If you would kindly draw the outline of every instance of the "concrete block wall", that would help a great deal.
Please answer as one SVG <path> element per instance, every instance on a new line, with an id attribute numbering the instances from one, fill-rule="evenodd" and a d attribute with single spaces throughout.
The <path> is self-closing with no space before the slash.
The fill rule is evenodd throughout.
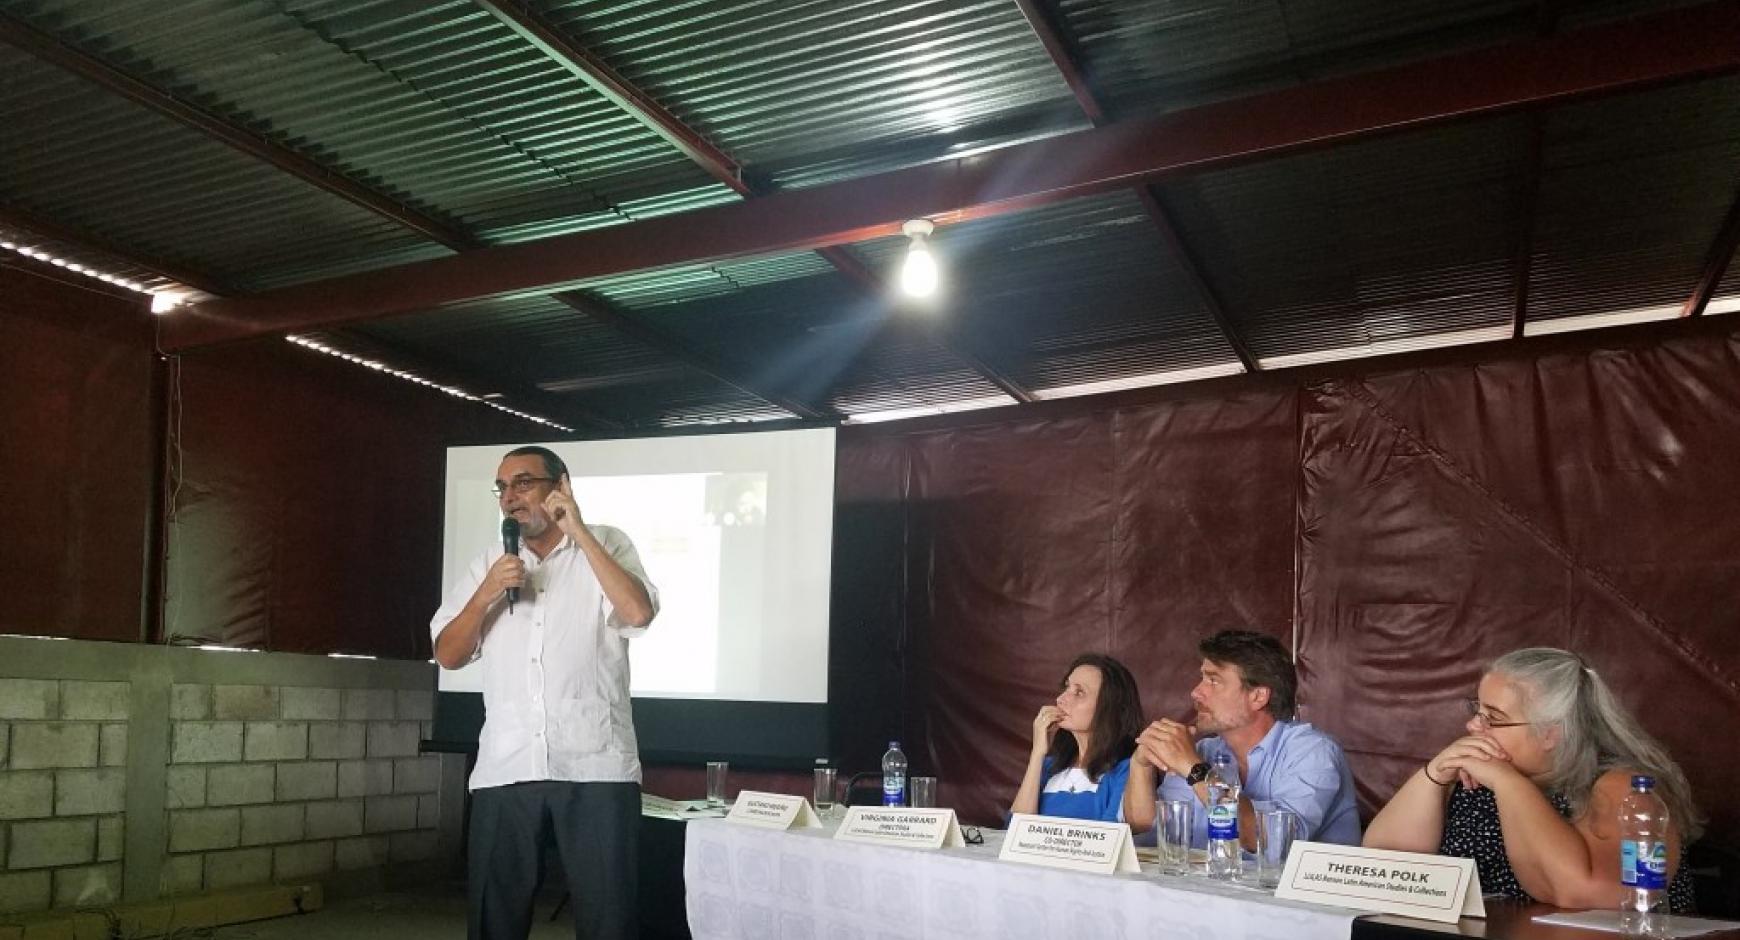
<path id="1" fill-rule="evenodd" d="M 464 761 L 455 755 L 420 755 L 418 745 L 431 731 L 436 667 L 426 663 L 0 637 L 0 913 L 108 905 L 275 882 L 322 880 L 356 870 L 449 857 L 458 849 Z"/>
<path id="2" fill-rule="evenodd" d="M 130 688 L 126 681 L 77 681 L 31 678 L 0 678 L 0 851 L 0 910 L 11 911 L 108 904 L 121 897 L 121 884 Z"/>
<path id="3" fill-rule="evenodd" d="M 175 684 L 170 697 L 170 757 L 166 801 L 168 840 L 160 891 L 166 895 L 180 895 L 256 883 L 317 878 L 339 871 L 431 859 L 436 853 L 440 806 L 441 758 L 419 754 L 418 743 L 430 734 L 434 693 L 417 690 L 316 687 L 281 685 Z"/>

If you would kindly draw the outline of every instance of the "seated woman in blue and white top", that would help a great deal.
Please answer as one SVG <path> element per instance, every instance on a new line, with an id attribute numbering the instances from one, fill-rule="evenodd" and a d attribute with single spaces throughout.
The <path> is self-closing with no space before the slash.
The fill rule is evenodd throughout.
<path id="1" fill-rule="evenodd" d="M 1115 822 L 1122 821 L 1122 802 L 1136 736 L 1143 724 L 1136 681 L 1126 666 L 1110 656 L 1088 653 L 1074 659 L 1055 702 L 1040 709 L 1033 723 L 1032 748 L 1023 780 L 1011 808 L 1011 812 Z"/>

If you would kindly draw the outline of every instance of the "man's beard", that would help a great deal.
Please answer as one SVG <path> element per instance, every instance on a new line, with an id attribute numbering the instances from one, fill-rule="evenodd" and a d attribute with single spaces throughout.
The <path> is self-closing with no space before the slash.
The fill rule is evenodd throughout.
<path id="1" fill-rule="evenodd" d="M 1198 734 L 1221 734 L 1233 727 L 1219 717 L 1210 712 L 1200 709 L 1197 714 L 1196 729 Z"/>
<path id="2" fill-rule="evenodd" d="M 547 516 L 529 509 L 526 513 L 526 521 L 520 525 L 523 538 L 537 538 L 544 534 L 551 523 Z"/>

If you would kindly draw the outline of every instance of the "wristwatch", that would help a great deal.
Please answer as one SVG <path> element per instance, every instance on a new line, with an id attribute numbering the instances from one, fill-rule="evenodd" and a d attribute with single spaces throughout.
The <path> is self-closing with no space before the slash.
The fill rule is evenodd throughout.
<path id="1" fill-rule="evenodd" d="M 1192 766 L 1185 777 L 1186 784 L 1193 786 L 1205 780 L 1210 773 L 1212 769 L 1210 764 L 1206 762 L 1200 762 Z"/>

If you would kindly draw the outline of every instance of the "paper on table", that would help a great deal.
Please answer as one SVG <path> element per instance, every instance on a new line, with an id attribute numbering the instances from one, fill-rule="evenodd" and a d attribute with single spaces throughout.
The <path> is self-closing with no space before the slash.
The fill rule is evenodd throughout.
<path id="1" fill-rule="evenodd" d="M 1617 933 L 1624 933 L 1619 911 L 1591 910 L 1538 915 L 1532 919 L 1538 923 L 1567 926 Z M 1695 936 L 1718 931 L 1740 929 L 1740 922 L 1678 915 L 1658 915 L 1660 932 L 1651 935 L 1670 939 Z"/>
<path id="2" fill-rule="evenodd" d="M 705 800 L 674 800 L 642 792 L 642 814 L 663 818 L 682 819 L 724 815 L 726 808 L 713 806 Z"/>
<path id="3" fill-rule="evenodd" d="M 1151 864 L 1159 864 L 1159 851 L 1157 847 L 1151 846 L 1138 846 L 1135 850 L 1139 861 Z M 1208 859 L 1208 852 L 1204 849 L 1191 848 L 1189 852 L 1189 864 L 1195 867 L 1206 867 Z"/>

